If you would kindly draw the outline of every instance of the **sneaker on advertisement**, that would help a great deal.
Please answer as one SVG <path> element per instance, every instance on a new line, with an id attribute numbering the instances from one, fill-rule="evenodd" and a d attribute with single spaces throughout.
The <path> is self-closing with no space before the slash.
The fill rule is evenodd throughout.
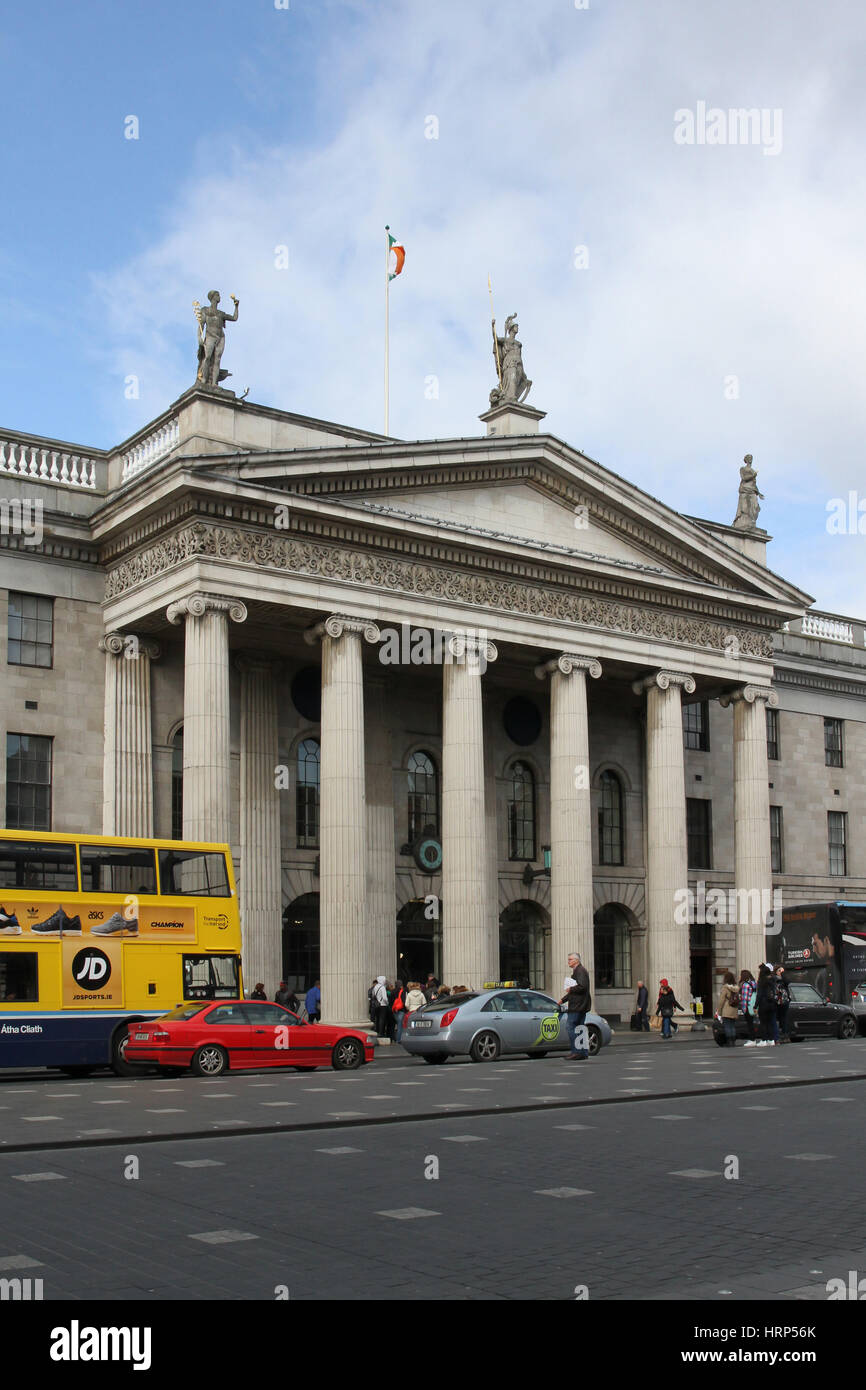
<path id="1" fill-rule="evenodd" d="M 91 930 L 91 935 L 114 935 L 126 932 L 133 934 L 138 934 L 138 918 L 126 919 L 119 912 L 115 912 L 111 917 L 104 922 L 93 926 Z"/>
<path id="2" fill-rule="evenodd" d="M 7 913 L 5 907 L 0 907 L 0 927 L 5 926 L 11 926 L 15 927 L 19 926 L 17 916 L 13 913 L 11 914 Z"/>
<path id="3" fill-rule="evenodd" d="M 61 935 L 68 932 L 75 933 L 81 933 L 81 923 L 79 917 L 70 918 L 61 906 L 42 923 L 34 923 L 29 930 L 33 932 L 43 934 L 56 934 Z"/>
<path id="4" fill-rule="evenodd" d="M 80 917 L 76 915 L 72 918 L 67 917 L 63 925 L 62 932 L 64 935 L 70 933 L 77 934 L 81 934 L 82 928 Z"/>

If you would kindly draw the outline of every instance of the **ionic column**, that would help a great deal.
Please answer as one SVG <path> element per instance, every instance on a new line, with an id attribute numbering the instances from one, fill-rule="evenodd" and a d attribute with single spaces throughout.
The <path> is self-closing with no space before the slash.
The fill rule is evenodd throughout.
<path id="1" fill-rule="evenodd" d="M 365 714 L 367 813 L 367 848 L 368 957 L 366 968 L 366 986 L 377 975 L 383 973 L 390 977 L 394 971 L 396 956 L 396 891 L 394 807 L 391 732 L 386 689 L 383 680 L 371 680 L 368 686 Z"/>
<path id="2" fill-rule="evenodd" d="M 667 978 L 679 1002 L 687 1009 L 690 997 L 690 952 L 688 923 L 677 925 L 675 913 L 688 887 L 687 836 L 682 709 L 682 690 L 693 694 L 696 683 L 691 675 L 663 670 L 632 685 L 635 693 L 647 692 L 647 878 L 646 882 L 647 926 L 647 981 L 651 997 L 661 978 Z"/>
<path id="3" fill-rule="evenodd" d="M 367 859 L 362 641 L 378 642 L 381 634 L 374 623 L 342 615 L 334 615 L 304 634 L 308 642 L 322 641 L 321 759 L 320 780 L 320 919 L 322 1008 L 324 1021 L 363 1026 L 367 1023 L 366 992 L 370 982 L 369 927 L 367 912 Z"/>
<path id="4" fill-rule="evenodd" d="M 577 951 L 593 985 L 594 977 L 594 948 L 591 796 L 589 770 L 589 737 L 586 676 L 599 679 L 602 669 L 598 659 L 564 652 L 557 658 L 535 668 L 539 680 L 550 676 L 551 770 L 550 812 L 551 872 L 551 944 L 548 987 L 559 998 L 557 984 L 567 973 L 567 956 Z"/>
<path id="5" fill-rule="evenodd" d="M 276 680 L 273 662 L 242 652 L 234 662 L 241 675 L 240 710 L 240 862 L 239 895 L 245 977 L 250 986 L 261 980 L 271 998 L 282 975 L 282 904 L 279 794 L 275 781 L 278 758 L 278 709 Z"/>
<path id="6" fill-rule="evenodd" d="M 168 606 L 167 621 L 176 625 L 185 619 L 183 819 L 183 839 L 202 842 L 229 843 L 231 833 L 229 664 L 228 621 L 243 622 L 248 614 L 242 602 L 199 593 Z"/>
<path id="7" fill-rule="evenodd" d="M 136 635 L 111 632 L 100 638 L 99 647 L 106 655 L 104 732 L 105 738 L 103 819 L 103 834 L 149 838 L 153 833 L 153 798 L 150 663 L 160 655 L 157 642 Z"/>
<path id="8" fill-rule="evenodd" d="M 769 687 L 747 685 L 720 698 L 721 705 L 733 704 L 735 885 L 737 905 L 736 945 L 737 967 L 754 970 L 765 957 L 764 924 L 772 906 L 772 887 L 767 746 L 766 707 L 778 708 L 778 694 Z"/>
<path id="9" fill-rule="evenodd" d="M 485 779 L 481 671 L 498 656 L 496 646 L 482 637 L 454 634 L 447 639 L 443 676 L 442 830 L 442 878 L 443 976 L 446 984 L 478 988 L 486 981 L 498 977 L 498 907 L 491 894 L 485 803 Z"/>

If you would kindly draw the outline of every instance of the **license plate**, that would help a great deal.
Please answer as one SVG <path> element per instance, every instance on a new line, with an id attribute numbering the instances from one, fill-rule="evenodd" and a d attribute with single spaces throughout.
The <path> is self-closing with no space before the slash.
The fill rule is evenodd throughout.
<path id="1" fill-rule="evenodd" d="M 432 1028 L 432 1020 L 424 1020 L 422 1021 L 415 1021 L 412 1025 L 413 1029 L 428 1029 Z"/>
<path id="2" fill-rule="evenodd" d="M 146 1033 L 134 1033 L 134 1040 L 141 1041 L 146 1041 L 149 1039 L 149 1035 Z"/>

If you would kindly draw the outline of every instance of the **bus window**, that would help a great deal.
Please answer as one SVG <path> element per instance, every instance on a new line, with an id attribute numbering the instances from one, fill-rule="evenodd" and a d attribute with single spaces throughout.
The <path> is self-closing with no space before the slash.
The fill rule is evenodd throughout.
<path id="1" fill-rule="evenodd" d="M 230 891 L 225 859 L 222 853 L 190 850 L 186 851 L 159 849 L 160 886 L 162 895 L 229 897 Z"/>
<path id="2" fill-rule="evenodd" d="M 234 999 L 239 997 L 238 959 L 234 956 L 183 955 L 183 985 L 184 999 L 204 999 L 227 998 Z"/>
<path id="3" fill-rule="evenodd" d="M 25 1002 L 32 1003 L 38 1001 L 38 969 L 36 952 L 8 952 L 0 954 L 0 1003 Z"/>
<path id="4" fill-rule="evenodd" d="M 74 845 L 68 844 L 42 843 L 0 839 L 0 887 L 9 889 L 13 888 L 73 892 L 78 890 Z"/>
<path id="5" fill-rule="evenodd" d="M 156 875 L 153 849 L 123 846 L 81 844 L 79 848 L 81 864 L 82 891 L 94 893 L 156 894 Z"/>

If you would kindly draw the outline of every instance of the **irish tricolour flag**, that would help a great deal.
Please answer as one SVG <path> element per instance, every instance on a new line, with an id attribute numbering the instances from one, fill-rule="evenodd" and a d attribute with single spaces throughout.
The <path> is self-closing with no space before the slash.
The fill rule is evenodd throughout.
<path id="1" fill-rule="evenodd" d="M 397 277 L 402 271 L 405 260 L 405 247 L 391 235 L 390 230 L 386 228 L 388 232 L 389 254 L 389 266 L 388 277 L 389 281 Z"/>

